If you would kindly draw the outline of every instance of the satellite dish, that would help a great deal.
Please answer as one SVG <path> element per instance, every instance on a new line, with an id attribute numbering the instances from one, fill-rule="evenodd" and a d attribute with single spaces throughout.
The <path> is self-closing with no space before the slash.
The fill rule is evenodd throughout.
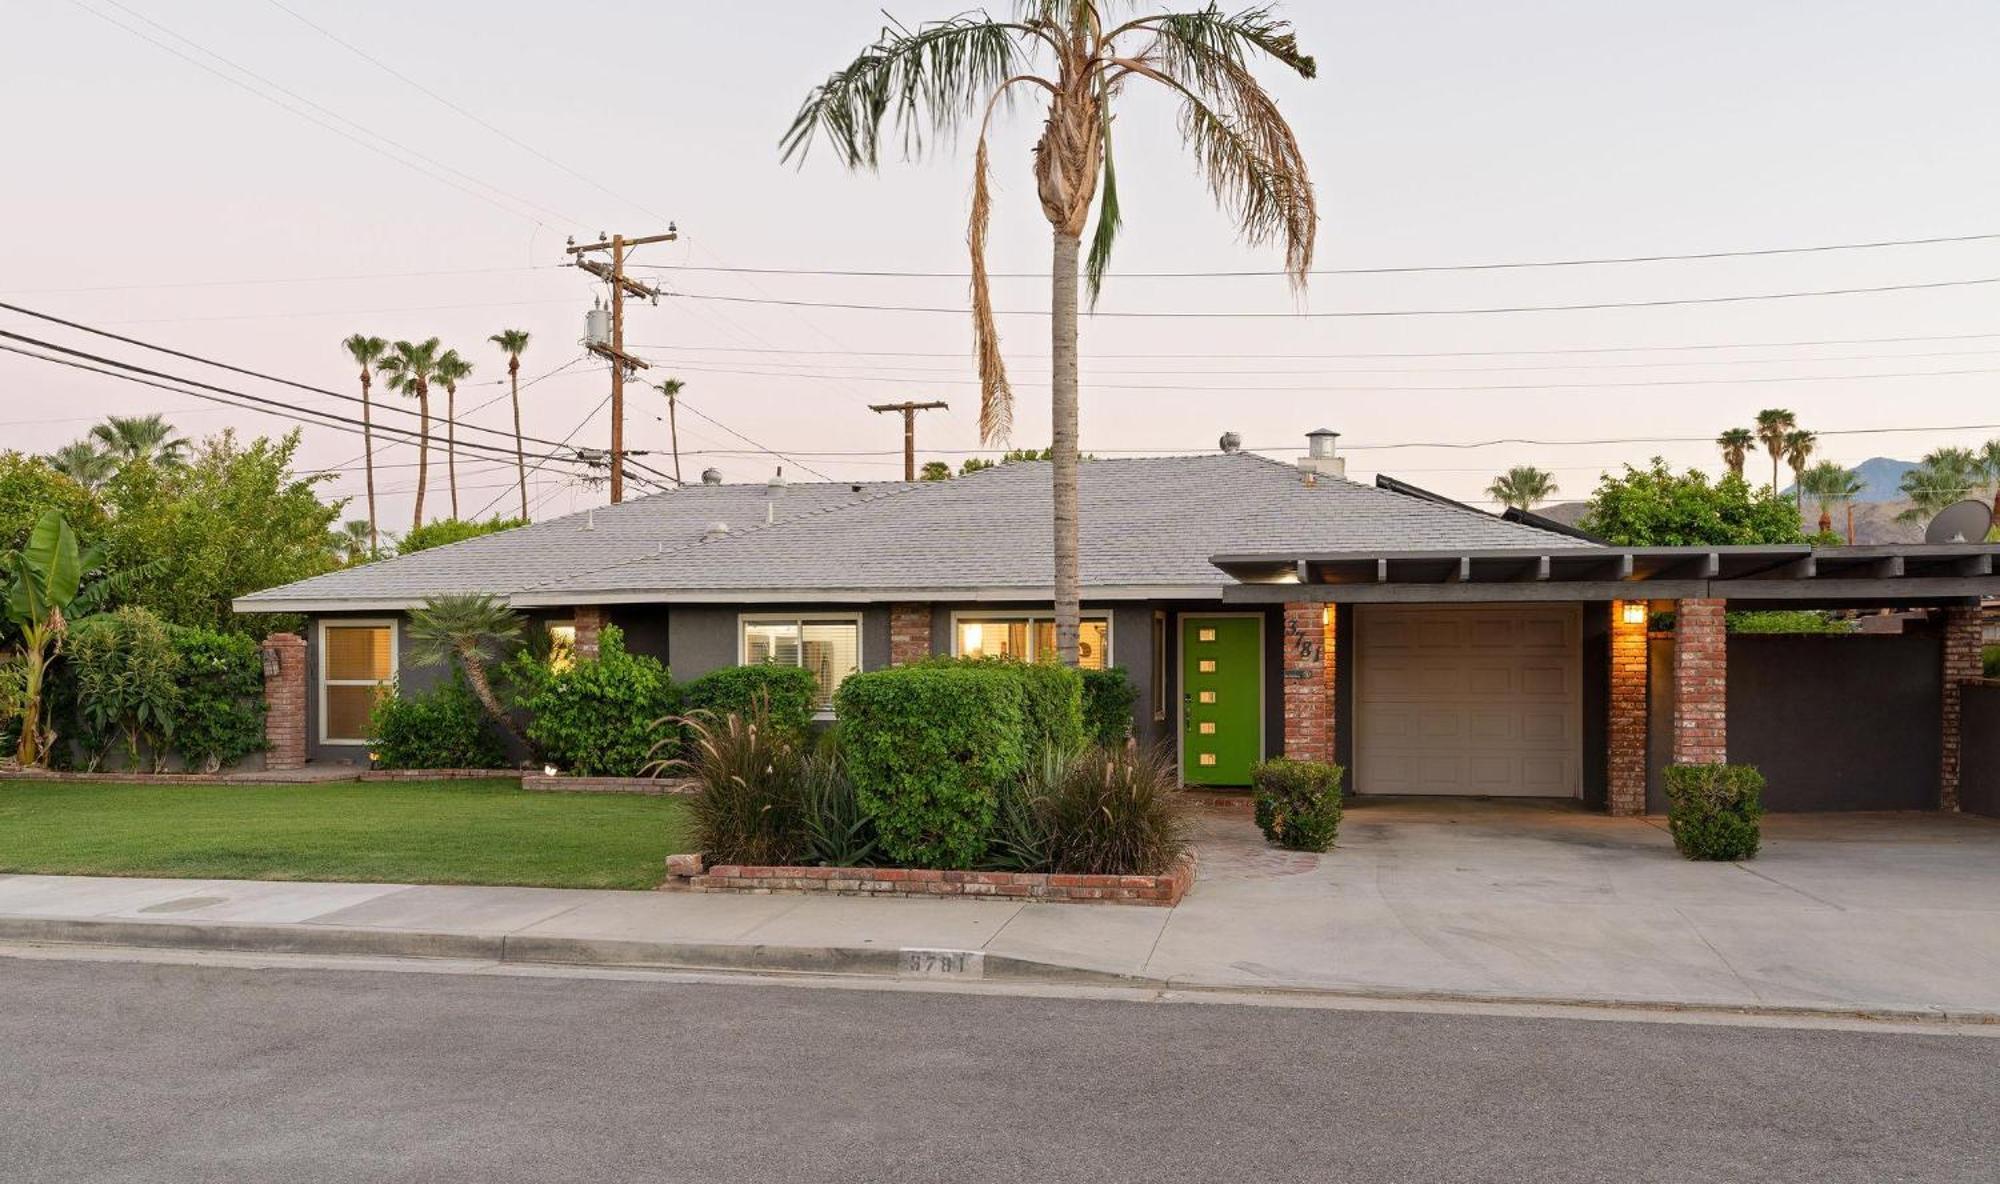
<path id="1" fill-rule="evenodd" d="M 1957 502 L 1947 507 L 1932 520 L 1925 533 L 1925 542 L 1929 544 L 1982 543 L 1993 525 L 1993 513 L 1988 503 L 1979 499 L 1970 499 Z"/>

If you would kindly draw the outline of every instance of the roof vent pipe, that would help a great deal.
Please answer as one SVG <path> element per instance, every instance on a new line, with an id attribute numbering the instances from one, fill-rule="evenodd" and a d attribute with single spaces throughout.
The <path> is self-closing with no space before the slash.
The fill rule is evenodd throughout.
<path id="1" fill-rule="evenodd" d="M 717 540 L 726 537 L 730 534 L 730 529 L 726 522 L 716 521 L 705 530 L 702 536 L 704 542 Z"/>
<path id="2" fill-rule="evenodd" d="M 723 484 L 723 474 L 718 468 L 710 467 L 703 470 L 701 477 L 702 484 L 714 486 Z"/>
<path id="3" fill-rule="evenodd" d="M 1220 437 L 1219 446 L 1223 453 L 1230 454 L 1240 452 L 1242 447 L 1242 438 L 1239 433 L 1232 431 L 1227 431 Z"/>
<path id="4" fill-rule="evenodd" d="M 1345 479 L 1345 460 L 1337 456 L 1336 445 L 1339 433 L 1326 428 L 1319 428 L 1307 434 L 1308 447 L 1306 456 L 1298 460 L 1298 466 L 1311 484 L 1319 476 Z"/>

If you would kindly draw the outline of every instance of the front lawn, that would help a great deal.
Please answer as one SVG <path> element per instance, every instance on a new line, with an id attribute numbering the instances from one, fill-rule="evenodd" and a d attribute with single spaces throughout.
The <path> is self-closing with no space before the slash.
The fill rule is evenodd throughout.
<path id="1" fill-rule="evenodd" d="M 0 873 L 381 882 L 643 889 L 657 887 L 664 877 L 663 860 L 688 833 L 686 801 L 670 796 L 529 792 L 509 780 L 280 785 L 131 785 L 0 781 Z"/>

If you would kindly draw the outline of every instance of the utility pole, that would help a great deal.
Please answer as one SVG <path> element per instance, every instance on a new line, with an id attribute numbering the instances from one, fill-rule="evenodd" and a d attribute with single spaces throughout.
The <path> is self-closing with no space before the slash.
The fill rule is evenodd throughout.
<path id="1" fill-rule="evenodd" d="M 677 228 L 671 224 L 667 233 L 631 238 L 600 235 L 599 242 L 580 246 L 570 239 L 565 252 L 574 258 L 575 265 L 605 281 L 611 290 L 611 341 L 607 344 L 586 339 L 586 349 L 611 361 L 611 436 L 610 501 L 615 504 L 622 501 L 624 468 L 624 381 L 630 371 L 649 368 L 646 362 L 624 352 L 624 297 L 628 294 L 657 303 L 659 290 L 627 277 L 624 270 L 627 252 L 636 246 L 677 240 Z M 584 257 L 590 252 L 609 252 L 610 263 Z"/>
<path id="2" fill-rule="evenodd" d="M 870 405 L 870 410 L 879 413 L 898 412 L 902 414 L 904 425 L 904 458 L 905 482 L 916 481 L 915 456 L 915 417 L 918 412 L 936 409 L 948 409 L 948 404 L 940 400 L 922 403 L 908 402 L 897 404 Z"/>

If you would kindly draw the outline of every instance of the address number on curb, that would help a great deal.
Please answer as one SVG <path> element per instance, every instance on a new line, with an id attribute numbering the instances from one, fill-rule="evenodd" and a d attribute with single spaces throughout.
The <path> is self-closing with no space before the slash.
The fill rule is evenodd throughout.
<path id="1" fill-rule="evenodd" d="M 975 951 L 963 951 L 905 948 L 900 951 L 899 975 L 904 977 L 959 978 L 979 979 L 983 977 L 983 953 Z"/>

